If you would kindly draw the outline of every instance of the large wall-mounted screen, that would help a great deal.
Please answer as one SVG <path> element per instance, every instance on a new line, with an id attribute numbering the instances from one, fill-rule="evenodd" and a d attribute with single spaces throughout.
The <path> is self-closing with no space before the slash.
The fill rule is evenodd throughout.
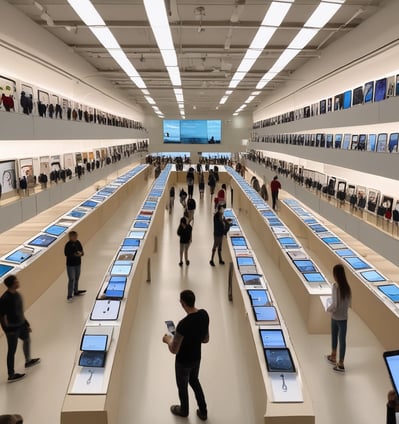
<path id="1" fill-rule="evenodd" d="M 163 127 L 164 143 L 189 144 L 220 144 L 221 140 L 221 120 L 163 120 Z"/>

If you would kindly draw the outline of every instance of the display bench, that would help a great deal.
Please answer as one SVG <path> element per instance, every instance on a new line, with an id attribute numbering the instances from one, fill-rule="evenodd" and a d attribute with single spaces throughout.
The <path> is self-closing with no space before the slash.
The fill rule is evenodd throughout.
<path id="1" fill-rule="evenodd" d="M 65 267 L 64 245 L 67 239 L 67 232 L 73 229 L 79 233 L 79 239 L 84 245 L 93 235 L 113 214 L 115 210 L 126 198 L 141 187 L 147 177 L 148 165 L 139 165 L 125 173 L 100 189 L 87 199 L 83 199 L 77 206 L 60 216 L 50 224 L 46 223 L 45 227 L 38 233 L 21 244 L 14 245 L 13 249 L 3 255 L 0 259 L 0 278 L 4 278 L 11 273 L 17 274 L 23 288 L 25 305 L 28 309 L 41 294 L 45 292 L 58 277 Z M 20 235 L 16 235 L 15 240 L 20 239 Z M 3 284 L 0 288 L 4 292 Z M 12 244 L 12 240 L 8 241 Z"/>
<path id="2" fill-rule="evenodd" d="M 246 357 L 248 361 L 248 372 L 251 378 L 251 386 L 256 393 L 255 406 L 256 410 L 257 422 L 277 424 L 297 424 L 314 423 L 315 419 L 311 399 L 301 376 L 301 372 L 289 334 L 270 287 L 253 251 L 232 209 L 226 209 L 224 216 L 233 221 L 227 238 L 233 269 L 229 294 L 236 310 L 235 323 L 240 330 L 240 337 L 246 347 Z"/>
<path id="3" fill-rule="evenodd" d="M 311 258 L 298 240 L 290 230 L 251 186 L 236 172 L 232 168 L 226 167 L 227 172 L 232 176 L 231 184 L 234 194 L 234 208 L 247 216 L 262 241 L 269 255 L 278 266 L 286 280 L 289 288 L 297 300 L 298 307 L 306 323 L 307 328 L 310 333 L 328 333 L 330 329 L 330 321 L 321 297 L 331 296 L 331 285 L 315 263 Z"/>
<path id="4" fill-rule="evenodd" d="M 387 350 L 397 349 L 399 339 L 395 336 L 399 330 L 399 284 L 399 271 L 396 267 L 390 268 L 386 261 L 375 258 L 378 265 L 374 266 L 362 255 L 335 233 L 331 232 L 327 225 L 314 215 L 295 199 L 285 199 L 281 204 L 280 216 L 287 222 L 299 230 L 308 245 L 312 250 L 317 251 L 324 265 L 331 268 L 338 263 L 342 263 L 347 270 L 347 275 L 352 291 L 352 308 L 363 320 Z"/>
<path id="5" fill-rule="evenodd" d="M 106 424 L 116 422 L 119 405 L 120 384 L 123 372 L 127 342 L 130 335 L 130 327 L 135 315 L 139 291 L 143 283 L 151 281 L 150 268 L 150 259 L 157 247 L 157 234 L 161 231 L 166 204 L 169 196 L 170 172 L 175 166 L 168 164 L 155 181 L 147 197 L 134 220 L 128 233 L 122 242 L 102 281 L 92 310 L 86 322 L 75 359 L 75 363 L 61 412 L 61 424 Z"/>

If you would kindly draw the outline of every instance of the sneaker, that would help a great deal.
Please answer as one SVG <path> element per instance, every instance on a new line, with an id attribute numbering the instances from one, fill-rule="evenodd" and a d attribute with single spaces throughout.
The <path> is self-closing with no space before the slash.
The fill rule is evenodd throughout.
<path id="1" fill-rule="evenodd" d="M 213 260 L 209 260 L 211 261 L 209 262 L 212 267 L 216 266 L 215 265 L 214 261 Z"/>
<path id="2" fill-rule="evenodd" d="M 15 382 L 22 379 L 23 377 L 24 379 L 25 374 L 14 373 L 12 376 L 8 377 L 8 382 L 10 383 Z"/>
<path id="3" fill-rule="evenodd" d="M 74 296 L 80 296 L 86 294 L 87 291 L 85 290 L 79 290 L 76 292 L 74 292 Z"/>
<path id="4" fill-rule="evenodd" d="M 188 260 L 186 260 L 186 264 L 187 266 L 190 265 L 190 261 Z"/>
<path id="5" fill-rule="evenodd" d="M 178 405 L 172 405 L 170 408 L 171 413 L 174 415 L 182 417 L 187 417 L 188 415 L 188 413 L 185 413 L 181 411 L 181 407 Z"/>
<path id="6" fill-rule="evenodd" d="M 181 263 L 180 261 L 178 265 L 181 267 L 183 266 L 183 262 L 181 260 Z"/>
<path id="7" fill-rule="evenodd" d="M 334 371 L 341 372 L 345 372 L 345 367 L 342 365 L 336 364 L 333 368 Z"/>
<path id="8" fill-rule="evenodd" d="M 331 355 L 326 355 L 325 357 L 327 361 L 331 364 L 336 365 L 336 358 Z"/>
<path id="9" fill-rule="evenodd" d="M 207 411 L 200 411 L 198 408 L 197 411 L 197 416 L 201 419 L 199 420 L 206 421 L 208 417 L 207 416 Z"/>
<path id="10" fill-rule="evenodd" d="M 219 260 L 219 264 L 222 265 L 226 264 L 225 263 L 223 260 Z"/>
<path id="11" fill-rule="evenodd" d="M 25 368 L 33 367 L 34 366 L 40 363 L 40 358 L 36 358 L 32 359 L 25 363 Z"/>
<path id="12" fill-rule="evenodd" d="M 68 296 L 67 298 L 67 302 L 70 303 L 72 303 L 73 299 L 73 298 Z"/>

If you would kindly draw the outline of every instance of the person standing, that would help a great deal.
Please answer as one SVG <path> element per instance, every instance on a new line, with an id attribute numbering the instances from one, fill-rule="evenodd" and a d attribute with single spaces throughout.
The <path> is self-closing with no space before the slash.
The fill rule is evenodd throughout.
<path id="1" fill-rule="evenodd" d="M 216 185 L 216 179 L 213 170 L 209 170 L 208 179 L 208 185 L 210 189 L 211 198 L 214 194 Z"/>
<path id="2" fill-rule="evenodd" d="M 214 229 L 213 233 L 214 237 L 214 241 L 211 254 L 210 265 L 214 267 L 215 265 L 214 260 L 214 256 L 217 249 L 218 252 L 219 264 L 224 265 L 225 263 L 222 258 L 222 247 L 223 239 L 224 235 L 226 235 L 230 225 L 230 220 L 226 220 L 223 215 L 224 211 L 224 207 L 221 205 L 219 205 L 215 214 L 213 218 Z"/>
<path id="3" fill-rule="evenodd" d="M 334 365 L 333 369 L 334 371 L 345 372 L 344 361 L 346 350 L 346 337 L 347 329 L 348 309 L 351 304 L 351 290 L 346 277 L 345 270 L 342 264 L 336 264 L 333 269 L 333 276 L 335 281 L 332 286 L 332 296 L 331 303 L 326 310 L 331 313 L 331 341 L 332 347 L 331 354 L 327 356 L 327 360 Z M 338 340 L 339 342 L 339 359 L 337 362 L 337 352 Z"/>
<path id="4" fill-rule="evenodd" d="M 187 174 L 186 178 L 188 187 L 188 197 L 189 199 L 193 197 L 194 185 L 194 168 L 190 167 Z"/>
<path id="5" fill-rule="evenodd" d="M 175 193 L 175 187 L 173 186 L 171 186 L 169 193 L 169 214 L 171 214 L 174 207 Z"/>
<path id="6" fill-rule="evenodd" d="M 179 191 L 179 196 L 180 202 L 184 209 L 185 207 L 186 209 L 186 205 L 187 193 L 184 189 L 185 188 L 181 188 L 180 193 Z"/>
<path id="7" fill-rule="evenodd" d="M 187 267 L 190 263 L 188 257 L 188 250 L 190 245 L 192 241 L 192 227 L 187 221 L 186 217 L 181 217 L 180 224 L 177 231 L 177 234 L 180 238 L 180 259 L 179 266 L 181 267 L 183 264 L 183 253 Z"/>
<path id="8" fill-rule="evenodd" d="M 194 220 L 194 215 L 196 208 L 196 203 L 194 198 L 190 198 L 187 200 L 186 213 L 187 221 L 191 226 Z"/>
<path id="9" fill-rule="evenodd" d="M 81 270 L 81 259 L 84 255 L 84 251 L 82 245 L 78 239 L 78 235 L 76 231 L 69 231 L 69 240 L 66 244 L 64 248 L 64 253 L 66 257 L 66 264 L 68 279 L 68 289 L 67 298 L 68 302 L 72 302 L 73 296 L 79 296 L 85 294 L 87 290 L 79 290 L 78 286 Z"/>
<path id="10" fill-rule="evenodd" d="M 263 181 L 263 183 L 260 190 L 260 194 L 263 199 L 263 200 L 268 201 L 268 194 L 266 185 Z"/>
<path id="11" fill-rule="evenodd" d="M 271 185 L 272 202 L 272 206 L 273 210 L 275 210 L 278 198 L 279 190 L 281 189 L 281 185 L 279 181 L 278 180 L 278 176 L 276 175 L 273 179 L 270 185 Z"/>
<path id="12" fill-rule="evenodd" d="M 18 290 L 20 286 L 18 278 L 14 275 L 10 275 L 3 281 L 7 289 L 0 299 L 0 320 L 1 326 L 6 335 L 8 347 L 7 358 L 8 382 L 14 382 L 21 379 L 26 375 L 23 373 L 15 373 L 14 364 L 15 366 L 15 355 L 19 339 L 23 340 L 23 350 L 25 358 L 25 369 L 38 364 L 41 358 L 31 358 L 30 345 L 31 345 L 30 334 L 32 330 L 29 323 L 24 315 L 23 306 L 23 300 Z"/>
<path id="13" fill-rule="evenodd" d="M 175 370 L 176 380 L 180 402 L 180 405 L 172 405 L 170 409 L 172 414 L 183 417 L 187 417 L 189 413 L 188 383 L 194 392 L 198 404 L 197 415 L 203 421 L 207 420 L 207 406 L 202 387 L 199 380 L 199 374 L 201 358 L 201 349 L 202 343 L 209 343 L 209 316 L 205 309 L 197 309 L 195 306 L 195 294 L 190 290 L 185 290 L 180 293 L 180 304 L 188 315 L 178 323 L 175 335 L 164 335 L 162 341 L 168 345 L 170 352 L 176 355 L 175 366 Z"/>

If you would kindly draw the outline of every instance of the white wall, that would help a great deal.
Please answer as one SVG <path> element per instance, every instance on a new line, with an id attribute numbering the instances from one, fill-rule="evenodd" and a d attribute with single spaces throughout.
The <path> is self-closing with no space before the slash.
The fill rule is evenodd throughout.
<path id="1" fill-rule="evenodd" d="M 1 18 L 0 35 L 0 74 L 13 77 L 49 90 L 81 103 L 97 108 L 110 113 L 138 121 L 143 121 L 143 112 L 138 105 L 132 106 L 121 90 L 117 90 L 98 74 L 97 70 L 57 38 L 35 23 L 21 12 L 4 0 L 0 0 L 0 14 Z"/>
<path id="2" fill-rule="evenodd" d="M 238 152 L 243 150 L 242 141 L 244 139 L 249 140 L 252 126 L 252 115 L 244 114 L 234 117 L 230 115 L 224 115 L 212 112 L 212 115 L 197 116 L 193 119 L 222 119 L 222 140 L 221 144 L 163 144 L 163 120 L 155 116 L 147 116 L 144 125 L 148 130 L 150 141 L 150 152 L 184 151 L 191 152 Z"/>
<path id="3" fill-rule="evenodd" d="M 399 46 L 395 45 L 384 47 L 398 39 L 398 32 L 399 1 L 391 0 L 386 6 L 356 28 L 320 52 L 320 58 L 313 59 L 293 73 L 289 81 L 269 95 L 266 101 L 259 105 L 253 116 L 255 122 L 260 120 L 303 107 L 361 85 L 368 81 L 399 73 L 399 63 L 397 59 L 399 54 Z M 370 55 L 366 60 L 362 57 Z"/>

